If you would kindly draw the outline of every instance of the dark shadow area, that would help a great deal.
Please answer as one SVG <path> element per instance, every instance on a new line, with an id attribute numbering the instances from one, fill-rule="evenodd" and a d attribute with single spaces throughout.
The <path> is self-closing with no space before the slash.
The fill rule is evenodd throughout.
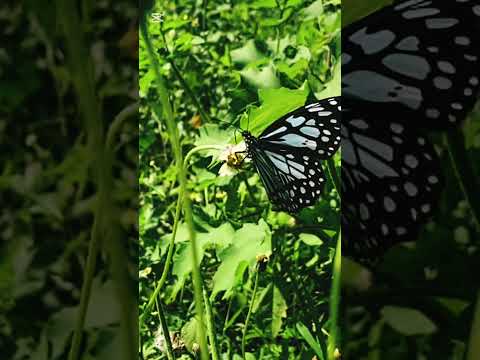
<path id="1" fill-rule="evenodd" d="M 0 358 L 5 359 L 135 359 L 137 350 L 137 221 L 138 95 L 137 86 L 138 60 L 137 3 L 124 1 L 31 1 L 11 2 L 0 5 L 0 331 Z"/>

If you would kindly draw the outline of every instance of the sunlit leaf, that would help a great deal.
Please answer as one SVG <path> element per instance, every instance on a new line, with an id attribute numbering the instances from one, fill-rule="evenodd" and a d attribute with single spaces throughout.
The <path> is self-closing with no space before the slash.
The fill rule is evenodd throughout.
<path id="1" fill-rule="evenodd" d="M 221 264 L 218 268 L 213 278 L 213 288 L 211 296 L 213 299 L 216 294 L 222 291 L 227 291 L 222 298 L 228 298 L 231 294 L 233 288 L 236 284 L 235 279 L 238 279 L 241 274 L 237 274 L 237 269 L 243 261 L 252 268 L 256 264 L 257 256 L 262 255 L 270 256 L 271 250 L 270 238 L 271 236 L 269 226 L 262 220 L 257 224 L 244 224 L 235 234 L 232 244 L 224 252 L 220 254 Z"/>
<path id="2" fill-rule="evenodd" d="M 282 326 L 283 320 L 287 315 L 287 310 L 288 308 L 287 303 L 280 290 L 277 286 L 273 287 L 272 311 L 272 337 L 276 337 L 280 331 Z"/>
<path id="3" fill-rule="evenodd" d="M 235 63 L 246 64 L 257 61 L 265 57 L 257 48 L 255 44 L 254 40 L 248 40 L 243 47 L 233 50 L 232 50 L 230 54 L 233 62 Z"/>

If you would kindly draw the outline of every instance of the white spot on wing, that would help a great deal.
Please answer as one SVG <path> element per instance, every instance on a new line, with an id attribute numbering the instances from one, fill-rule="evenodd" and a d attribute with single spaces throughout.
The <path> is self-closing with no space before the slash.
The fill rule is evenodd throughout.
<path id="1" fill-rule="evenodd" d="M 261 139 L 265 139 L 270 137 L 279 133 L 281 133 L 287 130 L 287 127 L 283 126 L 279 128 L 278 129 L 271 132 L 266 135 L 260 137 Z"/>
<path id="2" fill-rule="evenodd" d="M 307 126 L 303 126 L 305 127 L 300 128 L 300 132 L 304 133 L 306 135 L 316 138 L 319 136 L 320 132 L 320 130 L 314 127 Z"/>
<path id="3" fill-rule="evenodd" d="M 306 138 L 297 134 L 287 134 L 283 136 L 282 136 L 279 141 L 271 141 L 271 143 L 275 143 L 296 147 L 306 147 L 312 150 L 316 150 L 317 145 L 315 141 Z"/>
<path id="4" fill-rule="evenodd" d="M 292 115 L 284 121 L 290 123 L 293 127 L 297 127 L 305 122 L 306 119 L 305 118 L 301 116 L 297 117 L 295 117 Z"/>

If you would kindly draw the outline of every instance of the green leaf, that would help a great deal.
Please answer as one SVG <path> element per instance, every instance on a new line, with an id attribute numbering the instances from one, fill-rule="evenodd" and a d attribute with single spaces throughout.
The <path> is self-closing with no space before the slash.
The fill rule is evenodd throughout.
<path id="1" fill-rule="evenodd" d="M 145 234 L 149 229 L 154 228 L 157 224 L 157 220 L 152 218 L 153 212 L 153 208 L 152 204 L 148 203 L 144 204 L 143 204 L 139 211 L 139 226 L 140 230 L 139 231 L 141 235 Z"/>
<path id="2" fill-rule="evenodd" d="M 470 304 L 470 302 L 460 299 L 451 298 L 443 297 L 437 297 L 436 300 L 438 302 L 456 316 L 459 316 Z"/>
<path id="3" fill-rule="evenodd" d="M 343 0 L 342 5 L 343 9 L 350 9 L 347 11 L 342 11 L 342 28 L 350 24 L 355 21 L 360 19 L 381 8 L 392 3 L 392 0 L 363 1 L 353 0 Z"/>
<path id="4" fill-rule="evenodd" d="M 259 90 L 259 97 L 262 104 L 261 106 L 253 109 L 250 114 L 250 119 L 249 124 L 247 119 L 242 119 L 241 123 L 241 127 L 245 129 L 249 129 L 253 135 L 257 136 L 267 127 L 273 122 L 277 120 L 282 116 L 295 109 L 305 104 L 309 91 L 308 87 L 305 83 L 302 88 L 293 90 L 285 88 L 273 89 L 265 89 Z"/>
<path id="5" fill-rule="evenodd" d="M 254 40 L 247 41 L 243 47 L 236 49 L 231 51 L 231 56 L 233 63 L 246 64 L 260 60 L 265 57 L 257 48 L 255 44 Z"/>
<path id="6" fill-rule="evenodd" d="M 219 157 L 223 150 L 221 147 L 226 147 L 229 143 L 232 137 L 231 131 L 227 130 L 220 129 L 218 125 L 214 124 L 206 124 L 199 129 L 199 135 L 196 139 L 194 143 L 195 147 L 202 146 L 212 146 L 212 148 L 206 149 L 201 151 L 200 154 L 205 157 L 212 157 L 212 161 L 211 165 L 219 161 Z"/>
<path id="7" fill-rule="evenodd" d="M 234 240 L 234 230 L 230 223 L 226 223 L 217 228 L 212 228 L 209 232 L 196 234 L 197 253 L 200 264 L 202 262 L 206 248 L 213 246 L 221 250 L 231 244 Z M 173 288 L 169 301 L 173 300 L 176 296 L 179 290 L 182 288 L 185 281 L 192 271 L 193 267 L 192 260 L 193 255 L 192 252 L 193 249 L 190 240 L 188 243 L 182 242 L 177 247 L 177 251 L 174 257 L 173 275 L 177 276 L 177 281 Z M 190 238 L 186 226 L 179 226 L 175 243 Z"/>
<path id="8" fill-rule="evenodd" d="M 192 47 L 193 36 L 189 33 L 182 33 L 175 42 L 175 46 L 176 50 L 183 51 L 187 51 L 191 49 Z"/>
<path id="9" fill-rule="evenodd" d="M 287 7 L 293 7 L 303 4 L 303 0 L 288 0 L 286 5 L 284 6 Z"/>
<path id="10" fill-rule="evenodd" d="M 192 317 L 183 327 L 181 331 L 181 337 L 187 349 L 191 352 L 193 351 L 193 345 L 195 344 L 199 344 L 200 342 L 200 336 L 198 332 L 198 321 L 196 317 Z"/>
<path id="11" fill-rule="evenodd" d="M 252 313 L 256 313 L 258 309 L 263 302 L 263 301 L 268 293 L 271 289 L 272 285 L 270 282 L 266 287 L 262 289 L 256 297 L 254 303 L 252 307 Z"/>
<path id="12" fill-rule="evenodd" d="M 177 29 L 182 27 L 192 22 L 191 21 L 190 19 L 173 19 L 171 20 L 165 20 L 162 24 L 162 30 L 165 32 L 172 29 Z"/>
<path id="13" fill-rule="evenodd" d="M 307 7 L 307 8 L 303 9 L 303 13 L 304 17 L 302 20 L 306 21 L 315 18 L 319 17 L 324 14 L 324 11 L 323 0 L 317 0 Z"/>
<path id="14" fill-rule="evenodd" d="M 148 90 L 149 90 L 151 85 L 155 80 L 155 73 L 153 69 L 153 67 L 150 67 L 147 72 L 140 77 L 139 82 L 139 88 L 141 96 L 144 97 L 147 95 Z M 141 150 L 144 151 L 143 147 Z"/>
<path id="15" fill-rule="evenodd" d="M 287 8 L 283 13 L 281 18 L 266 18 L 261 21 L 261 25 L 267 27 L 277 26 L 280 25 L 287 20 L 292 14 L 294 10 L 291 8 Z"/>
<path id="16" fill-rule="evenodd" d="M 315 353 L 319 359 L 320 360 L 324 360 L 324 357 L 323 352 L 321 346 L 318 342 L 313 336 L 309 330 L 304 324 L 300 322 L 296 324 L 296 327 L 298 331 L 303 338 L 308 344 Z"/>
<path id="17" fill-rule="evenodd" d="M 296 36 L 292 35 L 287 35 L 283 37 L 278 39 L 274 38 L 267 39 L 266 42 L 268 48 L 270 52 L 275 53 L 277 53 L 277 47 L 279 55 L 284 53 L 286 48 L 290 46 L 296 48 L 297 44 L 297 41 Z"/>
<path id="18" fill-rule="evenodd" d="M 275 71 L 272 65 L 268 65 L 259 70 L 255 68 L 246 68 L 240 71 L 239 72 L 243 79 L 244 78 L 247 83 L 256 88 L 262 89 L 275 88 L 280 87 L 280 82 L 275 73 Z"/>
<path id="19" fill-rule="evenodd" d="M 289 78 L 293 80 L 300 79 L 307 74 L 308 68 L 308 61 L 309 60 L 301 58 L 303 59 L 299 59 L 292 64 L 294 65 L 288 65 L 288 63 L 280 62 L 276 64 L 278 70 L 283 73 Z"/>
<path id="20" fill-rule="evenodd" d="M 255 9 L 264 8 L 275 8 L 278 6 L 276 1 L 274 0 L 255 0 L 250 6 L 250 7 Z"/>
<path id="21" fill-rule="evenodd" d="M 469 116 L 469 120 L 465 121 L 464 126 L 465 144 L 466 148 L 470 150 L 473 146 L 474 147 L 480 148 L 480 111 L 473 111 Z"/>
<path id="22" fill-rule="evenodd" d="M 381 311 L 384 321 L 401 334 L 408 336 L 419 335 L 429 335 L 436 332 L 437 328 L 435 324 L 422 313 L 419 311 L 414 309 L 394 306 L 385 306 Z"/>
<path id="23" fill-rule="evenodd" d="M 201 234 L 200 237 L 204 237 L 208 239 L 209 244 L 211 244 L 216 248 L 218 252 L 222 251 L 228 247 L 234 242 L 235 238 L 235 231 L 230 223 L 225 223 L 217 228 L 212 229 L 209 233 L 205 234 Z"/>
<path id="24" fill-rule="evenodd" d="M 319 99 L 323 99 L 336 96 L 340 96 L 341 94 L 341 64 L 339 61 L 334 68 L 333 72 L 333 76 L 322 91 L 315 93 L 315 96 Z"/>
<path id="25" fill-rule="evenodd" d="M 211 296 L 212 300 L 220 291 L 225 291 L 223 298 L 228 298 L 231 294 L 234 286 L 241 280 L 245 267 L 241 269 L 241 273 L 237 273 L 237 269 L 243 264 L 252 267 L 255 265 L 257 256 L 262 255 L 270 256 L 271 252 L 271 235 L 269 226 L 261 219 L 258 224 L 254 224 L 248 223 L 243 225 L 235 234 L 232 243 L 225 251 L 220 254 L 221 264 L 218 268 L 213 278 L 213 288 Z"/>
<path id="26" fill-rule="evenodd" d="M 320 238 L 313 234 L 303 233 L 302 232 L 299 236 L 299 239 L 306 244 L 310 246 L 319 246 L 323 244 L 323 242 Z"/>
<path id="27" fill-rule="evenodd" d="M 275 338 L 280 332 L 282 326 L 283 318 L 286 318 L 288 306 L 281 292 L 275 284 L 273 290 L 272 313 L 272 337 Z"/>

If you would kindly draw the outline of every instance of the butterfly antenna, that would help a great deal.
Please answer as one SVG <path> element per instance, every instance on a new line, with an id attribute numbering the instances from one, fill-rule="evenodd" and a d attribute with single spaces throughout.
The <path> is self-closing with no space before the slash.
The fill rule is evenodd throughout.
<path id="1" fill-rule="evenodd" d="M 221 120 L 217 120 L 218 122 L 226 124 L 230 127 L 232 127 L 236 129 L 236 130 L 240 129 L 239 127 L 233 124 L 226 121 Z"/>

